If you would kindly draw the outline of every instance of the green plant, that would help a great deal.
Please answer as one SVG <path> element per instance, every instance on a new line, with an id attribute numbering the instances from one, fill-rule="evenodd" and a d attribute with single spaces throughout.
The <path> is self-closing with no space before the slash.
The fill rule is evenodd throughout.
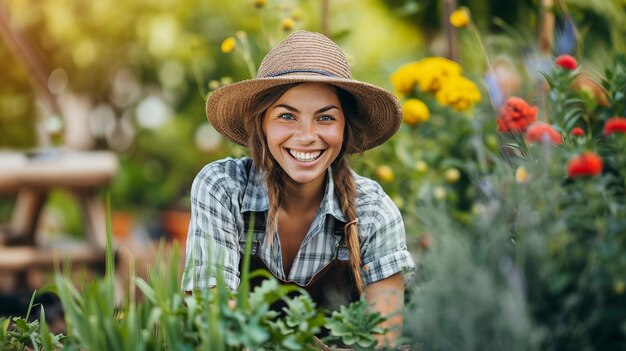
<path id="1" fill-rule="evenodd" d="M 170 263 L 178 261 L 176 244 L 170 257 L 163 256 L 163 243 L 160 248 L 156 266 L 149 268 L 147 281 L 137 277 L 131 271 L 128 290 L 124 292 L 122 299 L 114 278 L 112 240 L 109 227 L 107 238 L 106 270 L 104 277 L 95 279 L 77 290 L 66 274 L 55 276 L 56 289 L 64 308 L 67 328 L 67 337 L 63 340 L 67 349 L 189 350 L 194 349 L 229 350 L 259 349 L 282 350 L 315 350 L 315 336 L 325 324 L 330 325 L 332 330 L 339 330 L 336 340 L 342 340 L 347 344 L 372 345 L 375 339 L 367 333 L 382 333 L 381 329 L 375 326 L 383 320 L 378 313 L 369 314 L 363 301 L 351 305 L 327 320 L 306 292 L 298 287 L 282 285 L 266 271 L 242 272 L 242 282 L 238 292 L 228 291 L 219 274 L 217 288 L 194 292 L 191 296 L 180 290 L 177 264 Z M 248 278 L 263 275 L 267 279 L 258 287 L 250 292 Z M 282 314 L 272 310 L 270 306 L 280 300 L 285 304 Z M 251 245 L 247 245 L 244 260 L 250 260 Z M 342 329 L 339 324 L 359 322 Z M 136 297 L 140 290 L 143 300 Z"/>
<path id="2" fill-rule="evenodd" d="M 326 325 L 330 331 L 330 335 L 326 341 L 328 343 L 339 341 L 349 346 L 353 346 L 357 348 L 373 348 L 377 342 L 373 335 L 380 334 L 384 334 L 385 330 L 378 325 L 385 320 L 378 312 L 372 313 L 368 311 L 368 303 L 363 299 L 346 306 L 341 306 L 340 311 L 334 311 L 331 316 Z"/>
<path id="3" fill-rule="evenodd" d="M 51 333 L 46 322 L 44 309 L 41 305 L 39 318 L 29 322 L 31 311 L 36 294 L 35 290 L 31 298 L 26 316 L 23 318 L 20 317 L 0 318 L 0 350 L 7 350 L 15 351 L 28 350 L 39 350 L 50 351 L 55 350 L 62 345 L 60 344 L 65 337 L 61 334 L 56 334 Z"/>

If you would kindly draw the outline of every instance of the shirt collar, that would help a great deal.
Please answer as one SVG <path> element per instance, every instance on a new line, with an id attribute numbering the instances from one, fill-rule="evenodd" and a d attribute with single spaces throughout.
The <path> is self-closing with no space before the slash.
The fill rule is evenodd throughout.
<path id="1" fill-rule="evenodd" d="M 240 212 L 262 212 L 267 211 L 269 207 L 268 198 L 268 191 L 264 180 L 264 176 L 261 172 L 257 170 L 253 162 L 249 171 L 247 185 L 244 193 Z M 346 221 L 335 193 L 331 167 L 327 169 L 327 180 L 323 199 L 318 214 L 323 215 L 330 214 L 338 220 L 346 223 Z"/>
<path id="2" fill-rule="evenodd" d="M 344 222 L 346 222 L 345 218 L 341 210 L 341 207 L 338 199 L 335 193 L 334 186 L 334 182 L 332 174 L 332 170 L 330 166 L 327 171 L 327 182 L 324 197 L 321 203 L 319 213 L 322 215 L 330 214 L 338 220 Z"/>

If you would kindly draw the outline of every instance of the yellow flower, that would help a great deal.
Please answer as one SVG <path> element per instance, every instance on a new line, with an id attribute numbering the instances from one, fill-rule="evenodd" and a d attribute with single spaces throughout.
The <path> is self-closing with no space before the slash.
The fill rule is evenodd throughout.
<path id="1" fill-rule="evenodd" d="M 402 105 L 403 121 L 411 126 L 415 126 L 421 123 L 429 120 L 430 116 L 429 110 L 425 103 L 420 100 L 416 99 L 409 99 Z"/>
<path id="2" fill-rule="evenodd" d="M 411 93 L 413 90 L 417 81 L 417 74 L 419 71 L 420 62 L 411 62 L 400 67 L 391 75 L 390 80 L 393 85 L 396 92 L 400 94 L 405 95 Z"/>
<path id="3" fill-rule="evenodd" d="M 262 8 L 267 4 L 267 0 L 253 0 L 253 5 L 257 8 Z"/>
<path id="4" fill-rule="evenodd" d="M 456 10 L 450 15 L 449 20 L 452 25 L 457 28 L 463 28 L 468 26 L 470 22 L 470 15 L 468 10 L 464 8 L 461 8 Z"/>
<path id="5" fill-rule="evenodd" d="M 526 182 L 528 178 L 528 174 L 526 169 L 522 166 L 519 166 L 516 170 L 515 174 L 515 178 L 518 183 L 524 183 Z"/>
<path id="6" fill-rule="evenodd" d="M 419 173 L 425 173 L 427 170 L 428 172 L 428 165 L 425 161 L 421 160 L 418 160 L 415 164 L 415 170 Z"/>
<path id="7" fill-rule="evenodd" d="M 497 151 L 499 147 L 498 142 L 498 138 L 496 135 L 492 134 L 489 134 L 485 136 L 485 145 L 492 151 Z"/>
<path id="8" fill-rule="evenodd" d="M 220 81 L 218 80 L 210 80 L 208 86 L 211 91 L 218 89 L 221 85 Z"/>
<path id="9" fill-rule="evenodd" d="M 443 83 L 435 95 L 436 100 L 443 106 L 449 106 L 458 111 L 463 111 L 471 107 L 480 101 L 481 95 L 475 83 L 463 77 L 459 76 L 457 77 L 452 77 L 446 80 Z"/>
<path id="10" fill-rule="evenodd" d="M 419 89 L 423 92 L 435 92 L 439 90 L 441 86 L 448 78 L 461 76 L 462 68 L 458 63 L 441 57 L 431 57 L 420 60 L 420 70 L 417 72 Z"/>
<path id="11" fill-rule="evenodd" d="M 228 54 L 229 53 L 233 51 L 236 47 L 236 41 L 234 37 L 227 37 L 222 43 L 220 48 L 222 53 Z"/>
<path id="12" fill-rule="evenodd" d="M 457 182 L 460 178 L 460 172 L 458 169 L 454 168 L 451 168 L 445 171 L 444 177 L 447 182 L 452 184 Z"/>
<path id="13" fill-rule="evenodd" d="M 375 172 L 377 177 L 382 181 L 385 182 L 392 182 L 394 179 L 394 175 L 393 171 L 389 166 L 385 165 L 382 165 L 377 167 Z"/>
<path id="14" fill-rule="evenodd" d="M 295 21 L 291 18 L 286 18 L 281 21 L 281 28 L 285 31 L 289 31 L 293 29 L 295 25 Z"/>

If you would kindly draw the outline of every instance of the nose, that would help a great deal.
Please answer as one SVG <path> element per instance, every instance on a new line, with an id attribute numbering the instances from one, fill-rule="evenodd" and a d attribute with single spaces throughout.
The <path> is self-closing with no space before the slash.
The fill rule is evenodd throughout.
<path id="1" fill-rule="evenodd" d="M 317 132 L 315 122 L 303 121 L 298 131 L 297 136 L 297 141 L 304 144 L 309 144 L 315 141 L 317 136 Z"/>

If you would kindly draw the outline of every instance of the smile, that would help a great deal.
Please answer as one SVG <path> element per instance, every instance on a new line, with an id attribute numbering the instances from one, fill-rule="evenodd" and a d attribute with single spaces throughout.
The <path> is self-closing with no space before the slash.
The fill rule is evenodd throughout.
<path id="1" fill-rule="evenodd" d="M 320 157 L 321 155 L 325 150 L 321 150 L 310 152 L 302 152 L 291 149 L 287 149 L 287 150 L 292 157 L 301 162 L 310 162 L 314 161 Z"/>

